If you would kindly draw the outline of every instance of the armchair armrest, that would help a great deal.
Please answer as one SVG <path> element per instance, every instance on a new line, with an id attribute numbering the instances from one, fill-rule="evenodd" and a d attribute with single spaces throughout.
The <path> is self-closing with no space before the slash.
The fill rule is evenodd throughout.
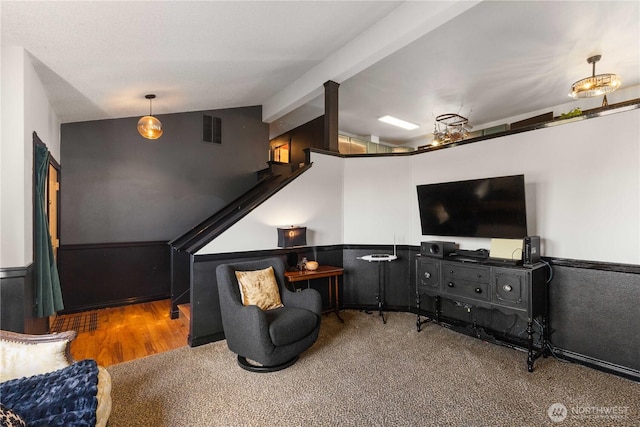
<path id="1" fill-rule="evenodd" d="M 303 290 L 299 292 L 292 292 L 283 287 L 281 294 L 282 301 L 284 305 L 293 307 L 302 308 L 313 312 L 320 316 L 322 315 L 322 299 L 320 294 L 317 290 L 309 288 Z"/>
<path id="2" fill-rule="evenodd" d="M 239 354 L 247 354 L 247 349 L 253 349 L 258 342 L 262 346 L 272 346 L 269 333 L 269 324 L 265 312 L 257 306 L 253 305 L 245 306 L 235 302 L 228 302 L 229 305 L 220 308 L 226 312 L 223 318 L 223 327 L 228 347 Z"/>
<path id="3" fill-rule="evenodd" d="M 77 335 L 76 331 L 70 331 L 53 334 L 37 335 L 22 334 L 8 331 L 0 330 L 0 364 L 3 368 L 0 372 L 0 382 L 22 377 L 51 372 L 65 367 L 74 362 L 70 352 L 70 343 Z"/>

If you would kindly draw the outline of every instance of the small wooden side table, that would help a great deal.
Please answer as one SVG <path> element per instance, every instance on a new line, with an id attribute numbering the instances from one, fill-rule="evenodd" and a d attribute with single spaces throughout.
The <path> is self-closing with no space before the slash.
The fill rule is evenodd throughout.
<path id="1" fill-rule="evenodd" d="M 322 312 L 334 312 L 340 321 L 344 323 L 344 321 L 339 314 L 339 276 L 342 276 L 344 272 L 344 268 L 325 265 L 320 265 L 317 270 L 311 271 L 307 270 L 297 271 L 285 271 L 285 277 L 289 283 L 293 283 L 301 281 L 323 278 L 328 278 L 329 308 Z"/>

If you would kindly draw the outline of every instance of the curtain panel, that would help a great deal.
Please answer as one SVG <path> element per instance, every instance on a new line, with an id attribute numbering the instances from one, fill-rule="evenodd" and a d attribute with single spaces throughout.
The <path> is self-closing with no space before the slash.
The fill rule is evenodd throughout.
<path id="1" fill-rule="evenodd" d="M 53 315 L 64 308 L 60 283 L 56 261 L 54 257 L 52 244 L 48 225 L 46 203 L 46 186 L 49 162 L 49 150 L 34 134 L 34 154 L 35 188 L 36 192 L 34 203 L 34 269 L 36 313 L 37 317 L 44 317 Z"/>

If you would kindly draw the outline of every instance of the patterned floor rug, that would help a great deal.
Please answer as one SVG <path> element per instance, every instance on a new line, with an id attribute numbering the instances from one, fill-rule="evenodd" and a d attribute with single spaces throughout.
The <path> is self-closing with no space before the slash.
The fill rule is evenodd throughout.
<path id="1" fill-rule="evenodd" d="M 54 320 L 51 329 L 52 332 L 59 332 L 71 330 L 77 331 L 78 333 L 95 331 L 98 326 L 98 311 L 91 311 L 89 312 L 85 312 L 73 314 L 57 316 Z"/>

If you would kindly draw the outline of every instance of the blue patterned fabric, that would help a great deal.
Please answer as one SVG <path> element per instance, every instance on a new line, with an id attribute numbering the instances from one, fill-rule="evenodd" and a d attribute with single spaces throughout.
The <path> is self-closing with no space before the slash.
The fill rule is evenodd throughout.
<path id="1" fill-rule="evenodd" d="M 98 370 L 96 360 L 83 360 L 57 371 L 39 375 L 6 381 L 0 384 L 0 397 L 3 405 L 20 415 L 29 426 L 95 426 L 96 422 Z"/>

